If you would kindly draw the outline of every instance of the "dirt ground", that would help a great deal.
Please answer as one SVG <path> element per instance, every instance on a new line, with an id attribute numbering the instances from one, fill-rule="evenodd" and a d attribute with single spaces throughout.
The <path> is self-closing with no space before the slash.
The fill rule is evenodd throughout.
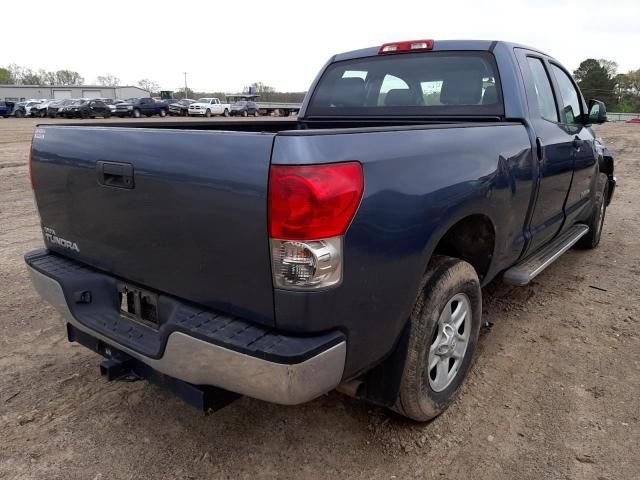
<path id="1" fill-rule="evenodd" d="M 484 290 L 485 318 L 494 325 L 484 329 L 474 366 L 458 400 L 443 416 L 423 426 L 334 392 L 306 405 L 288 408 L 245 398 L 208 417 L 146 382 L 110 383 L 98 375 L 99 356 L 68 342 L 57 312 L 39 299 L 29 282 L 21 256 L 43 244 L 28 178 L 27 158 L 34 120 L 0 119 L 0 479 L 94 479 L 318 478 L 555 479 L 640 479 L 640 162 L 640 125 L 611 124 L 598 127 L 598 132 L 615 151 L 619 186 L 607 215 L 602 242 L 597 251 L 570 251 L 526 288 L 513 288 L 496 281 Z"/>

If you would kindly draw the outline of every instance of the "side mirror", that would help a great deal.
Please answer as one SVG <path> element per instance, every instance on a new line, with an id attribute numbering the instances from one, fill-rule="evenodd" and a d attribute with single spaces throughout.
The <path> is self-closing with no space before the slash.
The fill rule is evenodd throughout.
<path id="1" fill-rule="evenodd" d="M 589 100 L 589 122 L 596 124 L 601 124 L 607 121 L 606 106 L 602 101 L 594 100 Z"/>

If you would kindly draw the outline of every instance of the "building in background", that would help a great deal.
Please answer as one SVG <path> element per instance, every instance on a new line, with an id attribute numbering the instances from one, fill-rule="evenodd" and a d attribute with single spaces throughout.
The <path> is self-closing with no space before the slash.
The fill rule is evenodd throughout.
<path id="1" fill-rule="evenodd" d="M 37 85 L 0 85 L 0 100 L 9 101 L 21 101 L 29 99 L 56 99 L 79 98 L 100 98 L 123 99 L 137 97 L 149 97 L 149 93 L 141 88 L 133 86 L 126 86 L 110 87 L 89 85 L 77 86 L 59 86 Z"/>

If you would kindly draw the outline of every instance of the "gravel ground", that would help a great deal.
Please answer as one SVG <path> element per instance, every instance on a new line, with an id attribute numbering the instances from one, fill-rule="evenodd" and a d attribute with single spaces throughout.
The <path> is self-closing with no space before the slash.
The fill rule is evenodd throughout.
<path id="1" fill-rule="evenodd" d="M 99 356 L 67 341 L 57 312 L 40 300 L 29 283 L 22 254 L 43 244 L 28 178 L 27 160 L 34 119 L 0 119 L 0 479 L 102 479 L 308 478 L 567 479 L 640 479 L 640 238 L 640 125 L 612 124 L 598 127 L 598 132 L 615 151 L 619 188 L 608 212 L 601 246 L 595 251 L 570 251 L 525 288 L 513 288 L 496 281 L 485 289 L 485 318 L 494 325 L 483 330 L 476 361 L 458 400 L 445 414 L 429 424 L 420 425 L 334 392 L 304 406 L 284 407 L 244 398 L 208 417 L 146 382 L 109 383 L 98 374 Z"/>

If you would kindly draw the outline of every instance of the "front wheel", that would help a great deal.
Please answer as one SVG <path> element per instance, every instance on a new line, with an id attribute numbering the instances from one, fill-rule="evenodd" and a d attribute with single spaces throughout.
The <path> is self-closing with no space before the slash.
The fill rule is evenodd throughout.
<path id="1" fill-rule="evenodd" d="M 254 117 L 259 117 L 260 115 L 259 110 L 256 109 L 254 112 Z"/>
<path id="2" fill-rule="evenodd" d="M 162 117 L 166 117 L 167 113 L 166 110 L 162 109 L 161 109 L 159 114 L 161 118 Z"/>
<path id="3" fill-rule="evenodd" d="M 401 380 L 399 396 L 393 409 L 403 415 L 417 421 L 427 421 L 439 415 L 452 403 L 470 367 L 476 346 L 481 324 L 482 304 L 480 285 L 477 273 L 469 263 L 452 257 L 434 256 L 421 282 L 419 294 L 410 318 L 410 334 L 406 358 Z"/>
<path id="4" fill-rule="evenodd" d="M 589 249 L 593 249 L 597 247 L 600 241 L 604 222 L 606 214 L 607 202 L 609 191 L 609 184 L 607 175 L 601 172 L 598 176 L 598 181 L 597 185 L 598 189 L 595 195 L 595 200 L 592 213 L 587 223 L 589 230 L 576 244 L 576 248 Z"/>
<path id="5" fill-rule="evenodd" d="M 211 112 L 208 108 L 205 113 L 205 116 L 208 118 L 212 117 L 211 116 Z"/>
<path id="6" fill-rule="evenodd" d="M 141 118 L 141 111 L 138 109 L 134 109 L 132 113 L 134 118 Z"/>
<path id="7" fill-rule="evenodd" d="M 242 113 L 242 114 L 243 117 L 247 117 L 248 115 L 248 113 L 245 109 Z"/>

